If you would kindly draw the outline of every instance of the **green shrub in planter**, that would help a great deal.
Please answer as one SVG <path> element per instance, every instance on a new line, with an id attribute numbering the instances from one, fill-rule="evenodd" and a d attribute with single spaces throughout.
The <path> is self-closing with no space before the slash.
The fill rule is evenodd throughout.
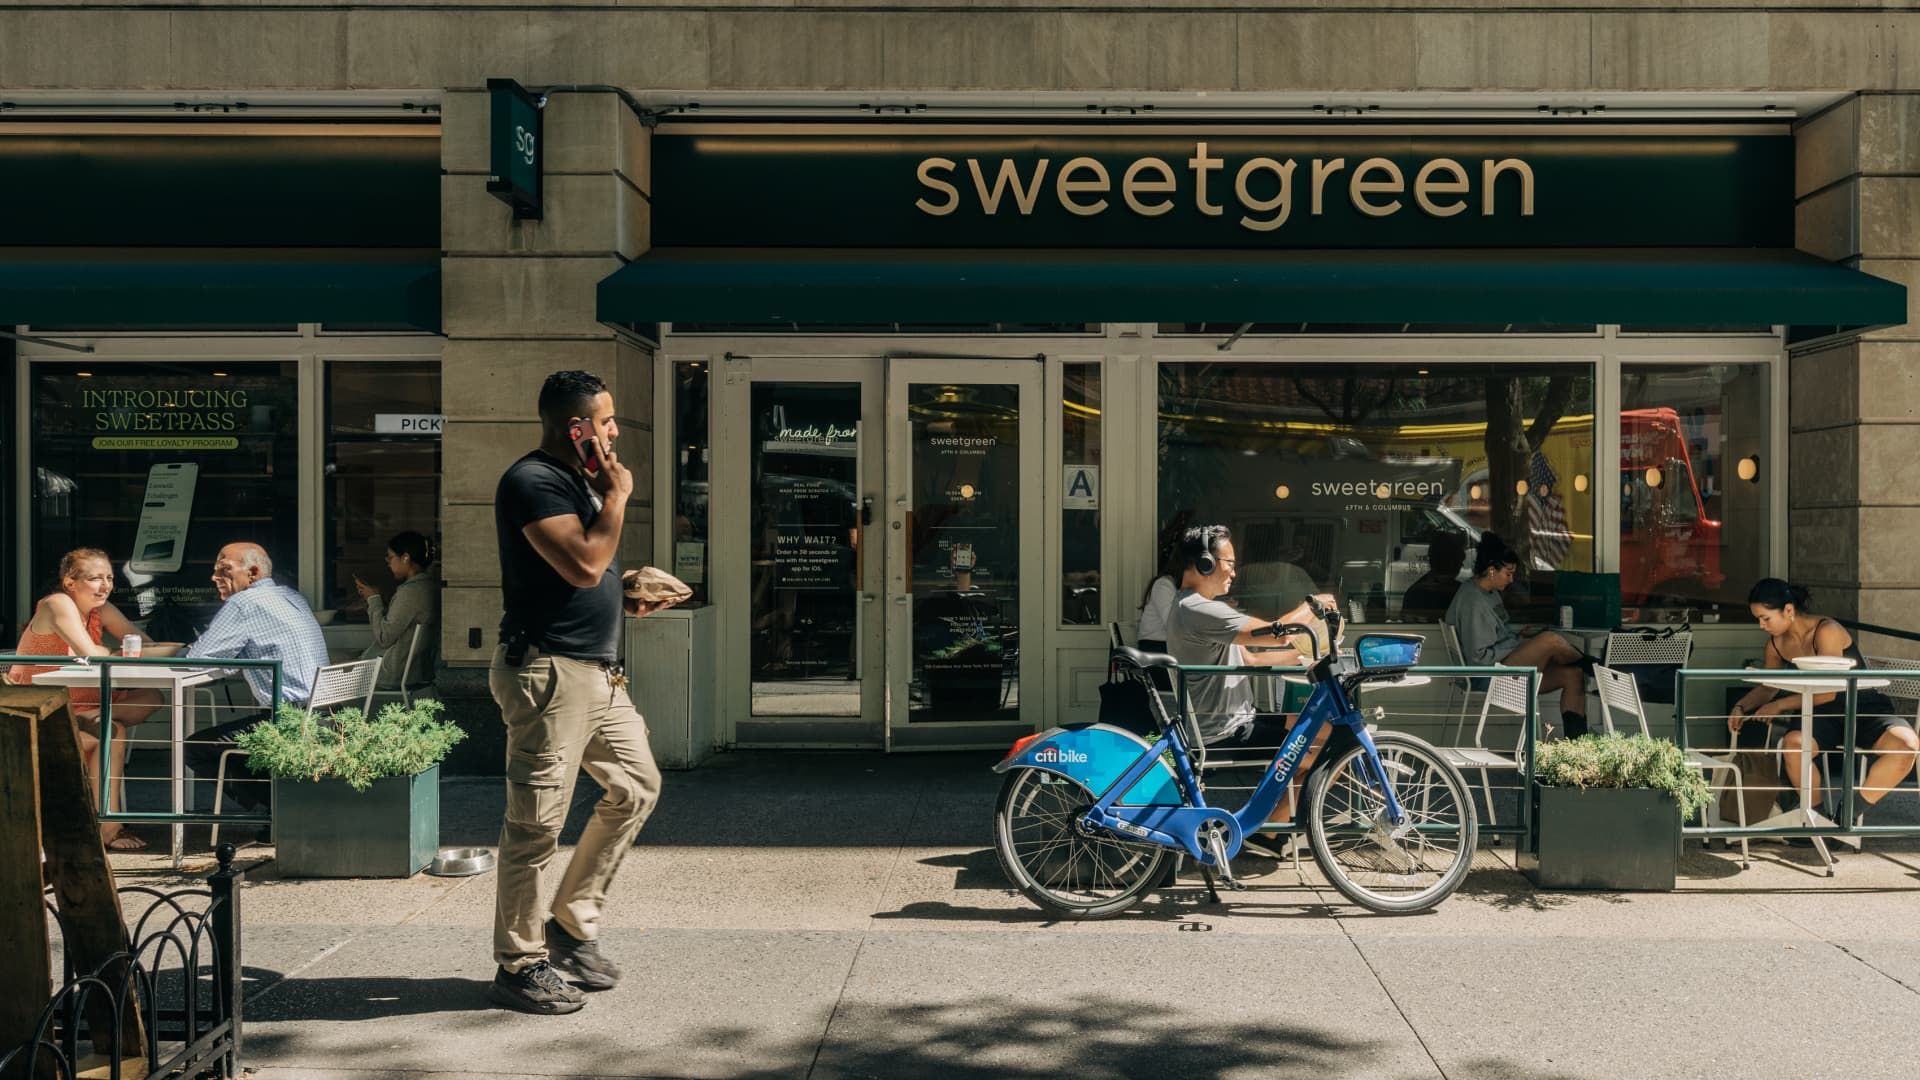
<path id="1" fill-rule="evenodd" d="M 1634 890 L 1671 890 L 1678 863 L 1681 821 L 1701 811 L 1710 801 L 1710 786 L 1675 744 L 1638 735 L 1607 734 L 1541 745 L 1536 752 L 1534 834 L 1520 856 L 1521 867 L 1541 887 Z"/>
<path id="2" fill-rule="evenodd" d="M 441 719 L 442 702 L 428 699 L 406 705 L 391 702 L 370 717 L 351 707 L 318 718 L 297 707 L 282 704 L 271 719 L 236 737 L 252 771 L 273 777 L 276 859 L 288 877 L 407 877 L 427 865 L 437 848 L 439 828 L 438 764 L 465 734 L 456 724 Z"/>

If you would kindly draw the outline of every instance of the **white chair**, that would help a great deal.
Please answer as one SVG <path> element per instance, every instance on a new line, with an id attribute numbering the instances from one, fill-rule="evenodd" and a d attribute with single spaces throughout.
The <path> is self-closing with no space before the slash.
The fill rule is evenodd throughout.
<path id="1" fill-rule="evenodd" d="M 378 689 L 373 692 L 371 703 L 390 699 L 395 700 L 404 705 L 410 705 L 412 697 L 411 680 L 411 672 L 417 656 L 419 640 L 425 628 L 423 624 L 416 623 L 408 637 L 407 649 L 397 688 L 393 689 Z"/>
<path id="2" fill-rule="evenodd" d="M 1864 656 L 1867 668 L 1890 672 L 1913 672 L 1911 677 L 1893 676 L 1889 678 L 1889 685 L 1881 691 L 1884 695 L 1898 703 L 1903 701 L 1913 710 L 1913 714 L 1907 718 L 1920 730 L 1920 659 L 1899 658 L 1878 656 Z M 1858 766 L 1856 784 L 1864 782 L 1869 762 L 1865 754 L 1857 756 Z"/>
<path id="3" fill-rule="evenodd" d="M 341 706 L 358 705 L 364 714 L 370 711 L 381 665 L 379 657 L 322 667 L 315 673 L 306 707 L 309 713 Z M 216 791 L 213 812 L 217 817 L 223 808 L 224 781 L 230 758 L 246 757 L 246 752 L 234 747 L 219 754 L 216 775 Z M 210 836 L 210 845 L 217 849 L 220 825 L 214 824 Z"/>
<path id="4" fill-rule="evenodd" d="M 1601 715 L 1604 731 L 1614 733 L 1614 715 L 1616 711 L 1625 713 L 1633 718 L 1641 735 L 1651 737 L 1636 681 L 1631 674 L 1598 664 L 1593 670 L 1601 703 Z M 1723 774 L 1717 788 L 1724 788 L 1729 779 L 1734 790 L 1739 826 L 1747 826 L 1743 784 L 1740 770 L 1730 754 L 1726 759 L 1714 757 L 1698 750 L 1685 750 L 1688 765 L 1709 774 Z M 1749 840 L 1743 835 L 1740 840 L 1743 868 L 1750 865 Z M 1676 717 L 1676 725 L 1685 719 Z"/>
<path id="5" fill-rule="evenodd" d="M 1460 702 L 1457 713 L 1453 742 L 1458 745 L 1462 737 L 1474 693 L 1487 689 L 1487 676 L 1456 676 L 1451 681 L 1449 692 L 1448 709 L 1452 710 L 1453 696 L 1458 693 Z M 1442 640 L 1446 645 L 1452 657 L 1452 663 L 1458 666 L 1469 666 L 1454 626 L 1442 620 L 1439 624 Z"/>
<path id="6" fill-rule="evenodd" d="M 1522 768 L 1530 703 L 1527 692 L 1528 679 L 1523 675 L 1489 676 L 1472 744 L 1435 748 L 1456 769 L 1480 771 L 1489 825 L 1498 825 L 1490 782 L 1490 770 Z M 1519 718 L 1521 727 L 1513 755 L 1507 755 L 1487 748 L 1484 741 L 1489 718 L 1496 711 Z"/>

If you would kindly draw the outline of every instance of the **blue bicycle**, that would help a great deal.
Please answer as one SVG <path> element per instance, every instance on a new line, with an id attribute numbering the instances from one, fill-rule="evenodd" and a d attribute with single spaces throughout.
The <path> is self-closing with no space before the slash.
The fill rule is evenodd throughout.
<path id="1" fill-rule="evenodd" d="M 1173 658 L 1122 647 L 1112 650 L 1113 674 L 1145 683 L 1159 735 L 1152 743 L 1122 728 L 1098 724 L 1053 729 L 1019 740 L 994 770 L 1006 775 L 995 814 L 995 846 L 1005 874 L 1038 906 L 1066 917 L 1088 919 L 1119 915 L 1162 880 L 1167 860 L 1182 852 L 1199 866 L 1211 890 L 1216 878 L 1238 889 L 1231 865 L 1249 832 L 1258 832 L 1279 804 L 1307 749 L 1324 725 L 1348 728 L 1357 744 L 1312 771 L 1304 801 L 1308 835 L 1318 867 L 1343 895 L 1366 908 L 1390 914 L 1429 910 L 1457 889 L 1470 868 L 1478 829 L 1467 781 L 1430 744 L 1407 734 L 1370 731 L 1354 701 L 1362 683 L 1400 678 L 1419 661 L 1422 638 L 1407 635 L 1365 634 L 1350 655 L 1339 652 L 1340 613 L 1309 598 L 1316 617 L 1326 622 L 1327 654 L 1309 667 L 1310 696 L 1246 804 L 1233 812 L 1209 804 L 1201 778 L 1205 752 Z M 1152 670 L 1174 673 L 1181 715 L 1176 721 L 1150 687 Z M 1277 637 L 1305 635 L 1320 649 L 1311 627 L 1283 623 L 1270 631 Z"/>

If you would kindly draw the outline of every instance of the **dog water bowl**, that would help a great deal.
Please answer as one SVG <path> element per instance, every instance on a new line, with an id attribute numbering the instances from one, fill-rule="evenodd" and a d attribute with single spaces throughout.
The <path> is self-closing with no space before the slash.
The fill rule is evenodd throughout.
<path id="1" fill-rule="evenodd" d="M 478 875 L 496 867 L 496 855 L 490 848 L 442 848 L 427 869 L 427 873 L 435 876 L 458 877 Z"/>

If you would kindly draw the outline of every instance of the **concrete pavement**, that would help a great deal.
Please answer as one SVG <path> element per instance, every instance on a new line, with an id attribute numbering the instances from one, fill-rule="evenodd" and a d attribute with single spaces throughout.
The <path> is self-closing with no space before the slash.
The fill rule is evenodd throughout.
<path id="1" fill-rule="evenodd" d="M 1124 918 L 1080 925 L 1049 922 L 1005 884 L 987 840 L 996 779 L 989 755 L 729 754 L 697 772 L 668 774 L 665 801 L 625 864 L 609 904 L 603 947 L 627 968 L 628 980 L 571 1017 L 523 1017 L 486 1003 L 494 878 L 284 882 L 263 862 L 245 890 L 246 1060 L 264 1080 L 357 1080 L 364 1077 L 1260 1077 L 1910 1077 L 1920 1044 L 1920 843 L 1882 841 L 1842 858 L 1837 879 L 1821 875 L 1810 850 L 1756 844 L 1754 868 L 1690 848 L 1676 894 L 1537 894 L 1511 866 L 1511 850 L 1483 851 L 1465 889 L 1428 916 L 1379 918 L 1345 904 L 1312 870 L 1285 868 L 1215 907 L 1188 881 Z M 448 781 L 443 790 L 443 844 L 491 844 L 501 815 L 500 781 Z M 174 876 L 150 859 L 117 860 L 127 876 L 165 885 Z M 583 778 L 568 842 L 596 795 Z"/>

